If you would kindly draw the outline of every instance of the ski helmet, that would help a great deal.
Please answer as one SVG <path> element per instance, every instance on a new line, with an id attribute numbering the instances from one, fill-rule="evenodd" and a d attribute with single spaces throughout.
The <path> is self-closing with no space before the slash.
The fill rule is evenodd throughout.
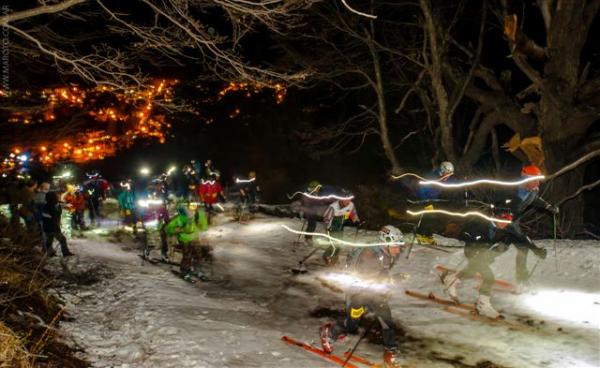
<path id="1" fill-rule="evenodd" d="M 312 192 L 316 190 L 317 188 L 321 186 L 319 182 L 315 180 L 312 180 L 308 185 L 308 191 Z"/>
<path id="2" fill-rule="evenodd" d="M 395 227 L 391 225 L 385 225 L 380 229 L 378 233 L 380 240 L 387 243 L 399 245 L 399 244 L 403 243 L 403 235 L 402 231 Z"/>
<path id="3" fill-rule="evenodd" d="M 445 161 L 441 163 L 439 169 L 442 175 L 450 175 L 454 173 L 454 166 L 452 163 L 448 161 Z"/>
<path id="4" fill-rule="evenodd" d="M 541 171 L 536 165 L 532 164 L 525 166 L 522 168 L 521 175 L 524 176 L 538 176 L 542 175 Z"/>

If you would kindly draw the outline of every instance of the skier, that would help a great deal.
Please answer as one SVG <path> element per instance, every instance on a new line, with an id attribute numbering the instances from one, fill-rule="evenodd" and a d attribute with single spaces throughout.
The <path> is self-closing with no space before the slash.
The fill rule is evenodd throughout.
<path id="1" fill-rule="evenodd" d="M 559 214 L 559 208 L 550 204 L 539 195 L 540 180 L 534 180 L 526 183 L 518 187 L 516 194 L 512 198 L 508 200 L 515 218 L 509 227 L 510 231 L 522 240 L 519 242 L 514 243 L 517 249 L 516 264 L 516 279 L 522 288 L 526 287 L 530 276 L 527 270 L 527 256 L 530 249 L 539 257 L 543 259 L 546 257 L 547 253 L 545 249 L 536 247 L 533 243 L 524 233 L 520 226 L 520 220 L 529 210 L 538 209 L 542 209 L 548 211 L 554 215 Z M 536 166 L 531 164 L 523 167 L 521 173 L 522 178 L 537 176 L 542 174 L 540 169 Z"/>
<path id="2" fill-rule="evenodd" d="M 43 235 L 43 219 L 42 215 L 43 211 L 43 208 L 45 204 L 45 199 L 46 195 L 50 190 L 50 183 L 46 182 L 42 182 L 37 188 L 33 198 L 33 206 L 35 210 L 34 218 L 37 225 L 36 228 L 37 232 Z M 42 235 L 42 248 L 45 240 Z"/>
<path id="3" fill-rule="evenodd" d="M 261 190 L 256 181 L 256 172 L 250 171 L 248 175 L 248 179 L 242 179 L 236 178 L 236 185 L 238 186 L 239 194 L 240 201 L 237 210 L 237 216 L 239 221 L 243 221 L 243 217 L 246 209 L 250 212 L 256 212 L 256 206 L 255 206 L 258 201 L 258 196 Z"/>
<path id="4" fill-rule="evenodd" d="M 396 328 L 387 299 L 387 292 L 375 291 L 368 288 L 370 281 L 385 284 L 389 284 L 389 270 L 400 253 L 403 242 L 403 233 L 394 226 L 386 225 L 379 230 L 377 242 L 387 242 L 387 246 L 360 247 L 356 248 L 349 254 L 346 265 L 348 271 L 365 280 L 365 285 L 358 285 L 346 291 L 346 314 L 344 320 L 338 320 L 335 324 L 327 323 L 320 327 L 320 339 L 323 350 L 327 353 L 333 352 L 333 343 L 347 333 L 352 333 L 358 330 L 361 317 L 369 312 L 374 314 L 382 329 L 382 336 L 385 350 L 383 357 L 385 368 L 394 368 L 399 367 L 396 362 L 397 347 L 395 331 Z"/>
<path id="5" fill-rule="evenodd" d="M 495 280 L 494 273 L 490 267 L 496 257 L 507 251 L 511 243 L 527 241 L 512 233 L 509 228 L 509 224 L 501 222 L 486 222 L 480 219 L 476 219 L 465 224 L 462 229 L 459 238 L 465 242 L 464 253 L 468 261 L 467 265 L 461 270 L 455 273 L 447 271 L 441 274 L 440 278 L 445 287 L 445 292 L 458 303 L 457 287 L 462 279 L 471 278 L 478 272 L 482 279 L 479 291 L 479 296 L 475 306 L 478 313 L 492 319 L 496 319 L 501 316 L 493 307 L 490 300 L 491 290 Z M 502 210 L 497 212 L 494 218 L 511 221 L 513 217 L 509 210 Z"/>
<path id="6" fill-rule="evenodd" d="M 433 209 L 433 202 L 439 199 L 442 189 L 441 187 L 420 185 L 417 184 L 417 195 L 420 200 L 426 204 L 425 209 Z M 420 221 L 420 225 L 416 234 L 418 241 L 422 244 L 426 244 L 435 245 L 436 243 L 433 237 L 433 231 L 434 225 L 431 221 L 432 217 L 423 217 Z M 448 161 L 444 161 L 429 175 L 428 179 L 443 182 L 449 182 L 453 181 L 454 169 L 454 165 Z"/>
<path id="7" fill-rule="evenodd" d="M 199 253 L 197 248 L 200 246 L 199 241 L 200 232 L 206 231 L 208 227 L 206 216 L 203 210 L 196 208 L 192 213 L 192 207 L 182 202 L 177 205 L 177 215 L 172 218 L 164 228 L 166 234 L 170 236 L 176 236 L 178 242 L 182 248 L 182 258 L 180 266 L 180 275 L 186 280 L 190 281 L 196 270 L 196 276 L 201 278 L 205 275 L 198 269 Z"/>
<path id="8" fill-rule="evenodd" d="M 54 256 L 57 253 L 53 250 L 52 246 L 54 239 L 58 240 L 60 244 L 63 257 L 68 257 L 74 254 L 68 249 L 66 238 L 62 232 L 61 227 L 61 221 L 62 209 L 56 192 L 48 192 L 46 195 L 46 204 L 44 205 L 42 214 L 43 218 L 43 229 L 46 241 L 45 244 L 45 248 L 46 254 L 50 257 Z"/>
<path id="9" fill-rule="evenodd" d="M 440 164 L 438 168 L 434 169 L 429 177 L 430 180 L 437 180 L 443 182 L 448 182 L 450 178 L 454 175 L 454 166 L 450 161 L 445 161 Z M 434 186 L 430 186 L 418 185 L 418 197 L 422 200 L 433 200 L 438 199 L 442 191 L 440 187 Z"/>
<path id="10" fill-rule="evenodd" d="M 122 223 L 125 225 L 131 225 L 133 228 L 133 235 L 137 234 L 137 229 L 138 215 L 136 207 L 136 196 L 132 189 L 132 180 L 127 180 L 121 183 L 121 190 L 118 195 L 117 198 L 122 219 Z M 143 224 L 143 218 L 142 221 Z"/>
<path id="11" fill-rule="evenodd" d="M 96 219 L 100 217 L 100 204 L 101 200 L 105 200 L 109 186 L 108 182 L 104 179 L 103 179 L 98 171 L 92 171 L 91 173 L 87 173 L 88 180 L 83 183 L 84 190 L 86 190 L 87 204 L 91 226 L 96 226 Z"/>
<path id="12" fill-rule="evenodd" d="M 302 195 L 299 201 L 293 202 L 291 205 L 292 209 L 300 215 L 306 222 L 306 232 L 311 233 L 315 232 L 318 221 L 322 221 L 324 214 L 328 207 L 335 199 L 319 198 L 323 190 L 323 186 L 318 181 L 314 180 L 307 185 L 307 195 Z M 312 235 L 305 235 L 304 238 L 306 243 L 312 243 Z"/>
<path id="13" fill-rule="evenodd" d="M 339 239 L 343 238 L 343 230 L 347 221 L 350 221 L 358 227 L 360 222 L 355 206 L 351 199 L 352 197 L 349 192 L 344 192 L 344 197 L 331 203 L 324 214 L 324 221 L 325 227 L 329 235 Z M 339 249 L 332 243 L 323 253 L 322 257 L 326 264 L 327 265 L 332 265 L 337 263 L 337 259 L 339 255 Z"/>
<path id="14" fill-rule="evenodd" d="M 65 195 L 64 199 L 68 205 L 68 209 L 72 212 L 71 225 L 73 230 L 77 229 L 81 231 L 87 230 L 84 219 L 84 212 L 86 208 L 86 200 L 82 190 L 80 187 L 71 187 Z"/>
<path id="15" fill-rule="evenodd" d="M 258 196 L 261 190 L 256 181 L 256 172 L 250 171 L 248 175 L 248 179 L 241 180 L 239 184 L 240 186 L 240 195 L 242 202 L 251 208 L 254 205 L 258 202 Z"/>
<path id="16" fill-rule="evenodd" d="M 209 180 L 202 180 L 199 190 L 199 196 L 205 207 L 207 213 L 208 219 L 209 225 L 214 211 L 213 206 L 219 202 L 219 198 L 224 198 L 224 194 L 223 189 L 220 182 L 220 173 L 217 171 L 213 171 L 212 175 L 211 175 Z"/>

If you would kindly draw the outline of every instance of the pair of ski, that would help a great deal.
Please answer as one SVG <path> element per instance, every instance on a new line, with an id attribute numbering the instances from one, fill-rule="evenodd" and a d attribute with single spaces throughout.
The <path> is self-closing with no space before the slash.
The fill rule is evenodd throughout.
<path id="1" fill-rule="evenodd" d="M 514 294 L 519 294 L 518 288 L 513 284 L 509 282 L 504 280 L 496 279 L 492 287 L 492 290 L 500 292 L 504 292 Z M 434 266 L 435 270 L 440 273 L 447 272 L 456 273 L 457 271 L 438 264 Z M 481 275 L 477 274 L 473 277 L 478 281 L 482 281 Z"/>
<path id="2" fill-rule="evenodd" d="M 355 354 L 350 355 L 350 352 L 345 352 L 343 357 L 328 353 L 314 346 L 297 340 L 287 336 L 283 336 L 282 341 L 289 345 L 298 347 L 319 357 L 330 362 L 345 368 L 360 368 L 364 366 L 371 368 L 381 368 L 381 365 L 373 363 L 367 359 Z M 356 364 L 361 364 L 360 366 Z"/>
<path id="3" fill-rule="evenodd" d="M 444 298 L 436 295 L 433 293 L 426 294 L 411 290 L 405 290 L 405 294 L 411 297 L 430 302 L 444 306 L 444 310 L 451 313 L 476 321 L 482 322 L 493 325 L 501 325 L 513 328 L 521 327 L 517 324 L 506 320 L 504 316 L 494 319 L 478 314 L 475 304 L 459 303 L 451 299 Z"/>
<path id="4" fill-rule="evenodd" d="M 207 276 L 203 276 L 199 277 L 195 274 L 190 277 L 186 278 L 180 271 L 175 269 L 171 269 L 171 272 L 175 275 L 187 282 L 194 284 L 198 281 L 206 282 L 211 281 Z"/>

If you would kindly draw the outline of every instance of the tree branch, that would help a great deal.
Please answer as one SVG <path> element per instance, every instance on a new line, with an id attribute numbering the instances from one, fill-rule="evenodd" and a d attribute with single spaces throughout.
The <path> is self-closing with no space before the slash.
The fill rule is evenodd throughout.
<path id="1" fill-rule="evenodd" d="M 600 179 L 598 179 L 598 180 L 592 183 L 585 185 L 580 188 L 574 193 L 562 199 L 556 203 L 556 206 L 559 206 L 568 201 L 580 195 L 583 191 L 592 189 L 600 185 Z"/>
<path id="2" fill-rule="evenodd" d="M 582 164 L 600 155 L 600 148 L 585 155 L 572 163 L 565 166 L 553 174 L 546 177 L 545 181 L 548 182 L 561 175 L 576 168 Z"/>
<path id="3" fill-rule="evenodd" d="M 85 2 L 89 0 L 69 0 L 53 5 L 45 5 L 30 9 L 13 13 L 0 17 L 0 25 L 7 25 L 8 23 L 17 21 L 33 17 L 44 14 L 57 13 L 65 10 L 76 5 L 77 5 Z"/>

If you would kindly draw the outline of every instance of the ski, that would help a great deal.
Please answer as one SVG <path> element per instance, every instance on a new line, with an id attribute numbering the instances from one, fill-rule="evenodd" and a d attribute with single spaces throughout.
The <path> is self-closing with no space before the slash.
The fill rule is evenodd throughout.
<path id="1" fill-rule="evenodd" d="M 502 292 L 506 292 L 514 294 L 519 294 L 517 287 L 513 284 L 509 282 L 504 280 L 496 279 L 493 286 L 493 290 Z M 445 272 L 455 272 L 457 271 L 438 264 L 433 267 L 440 273 Z M 477 273 L 474 278 L 481 281 L 481 276 Z"/>
<path id="2" fill-rule="evenodd" d="M 175 275 L 187 282 L 193 284 L 197 283 L 196 282 L 196 280 L 191 278 L 189 279 L 185 279 L 179 271 L 172 269 L 171 272 Z"/>
<path id="3" fill-rule="evenodd" d="M 380 368 L 380 366 L 376 364 L 373 364 L 366 359 L 360 357 L 355 355 L 352 355 L 349 362 L 345 363 L 346 359 L 336 355 L 327 353 L 321 349 L 317 348 L 313 346 L 294 339 L 287 336 L 283 336 L 282 341 L 290 345 L 298 347 L 316 355 L 317 356 L 330 362 L 346 368 L 360 368 L 360 367 L 350 362 L 350 361 L 361 364 L 366 365 L 370 368 Z M 345 353 L 346 356 L 348 353 Z"/>
<path id="4" fill-rule="evenodd" d="M 522 326 L 506 320 L 504 316 L 501 315 L 499 318 L 495 319 L 484 316 L 479 314 L 474 310 L 466 310 L 458 308 L 451 306 L 447 306 L 443 309 L 446 311 L 469 319 L 475 321 L 481 322 L 496 326 L 501 325 L 512 328 L 521 328 Z"/>
<path id="5" fill-rule="evenodd" d="M 358 363 L 360 363 L 372 368 L 380 368 L 383 367 L 379 364 L 373 363 L 369 360 L 360 356 L 358 356 L 354 354 L 353 353 L 350 359 Z M 347 351 L 343 354 L 346 359 L 347 359 L 351 352 Z"/>
<path id="6" fill-rule="evenodd" d="M 179 263 L 171 261 L 166 261 L 161 259 L 155 258 L 146 257 L 143 255 L 138 255 L 139 257 L 148 262 L 157 265 L 155 264 L 160 264 L 160 263 L 168 265 L 179 266 Z"/>
<path id="7" fill-rule="evenodd" d="M 428 294 L 422 293 L 415 291 L 406 289 L 405 292 L 406 295 L 419 299 L 432 302 L 434 303 L 469 311 L 475 311 L 475 304 L 458 303 L 454 300 L 441 297 L 437 296 L 432 292 Z"/>
<path id="8" fill-rule="evenodd" d="M 474 304 L 457 303 L 450 299 L 443 298 L 439 297 L 432 293 L 426 294 L 410 290 L 405 290 L 405 294 L 415 298 L 432 302 L 444 306 L 443 310 L 472 320 L 487 323 L 493 325 L 503 325 L 512 328 L 519 328 L 523 326 L 506 320 L 504 315 L 497 319 L 494 319 L 478 314 Z"/>

